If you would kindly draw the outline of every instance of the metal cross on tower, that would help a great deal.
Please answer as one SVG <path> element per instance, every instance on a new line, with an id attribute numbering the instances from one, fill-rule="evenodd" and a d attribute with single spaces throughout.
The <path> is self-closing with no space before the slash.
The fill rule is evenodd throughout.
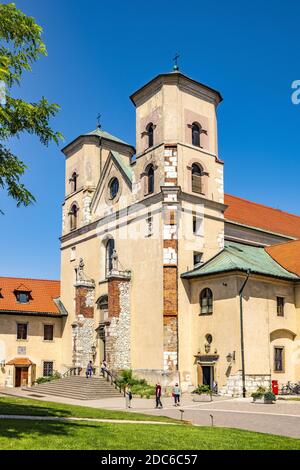
<path id="1" fill-rule="evenodd" d="M 97 116 L 97 126 L 100 130 L 101 128 L 101 122 L 100 124 L 101 116 L 103 115 L 99 114 Z"/>
<path id="2" fill-rule="evenodd" d="M 173 59 L 174 63 L 173 70 L 175 71 L 179 71 L 178 60 L 180 56 L 178 53 L 176 53 L 174 58 Z"/>

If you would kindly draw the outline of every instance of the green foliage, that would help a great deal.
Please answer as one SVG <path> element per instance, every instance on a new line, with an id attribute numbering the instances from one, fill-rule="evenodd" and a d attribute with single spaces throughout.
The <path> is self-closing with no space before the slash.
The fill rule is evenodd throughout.
<path id="1" fill-rule="evenodd" d="M 198 386 L 192 393 L 201 395 L 202 394 L 210 394 L 211 392 L 209 385 L 198 385 Z"/>
<path id="2" fill-rule="evenodd" d="M 35 19 L 26 15 L 15 7 L 15 3 L 0 4 L 0 81 L 5 84 L 6 102 L 0 106 L 0 140 L 4 141 L 12 137 L 20 137 L 21 133 L 26 132 L 37 136 L 43 145 L 47 145 L 51 142 L 58 143 L 62 137 L 61 133 L 53 131 L 49 123 L 50 119 L 56 115 L 59 109 L 59 105 L 49 103 L 43 96 L 38 102 L 28 103 L 17 97 L 11 95 L 13 85 L 19 85 L 24 72 L 31 71 L 31 64 L 41 56 L 47 54 L 45 45 L 41 39 L 42 28 L 36 24 Z M 22 205 L 27 206 L 35 200 L 33 195 L 20 182 L 20 178 L 24 173 L 27 167 L 18 157 L 12 154 L 9 148 L 0 143 L 0 189 L 7 189 L 9 196 L 16 200 L 18 206 Z"/>
<path id="3" fill-rule="evenodd" d="M 264 395 L 266 391 L 266 388 L 261 386 L 259 386 L 256 391 L 257 392 L 252 393 L 251 396 L 254 399 L 261 399 Z"/>
<path id="4" fill-rule="evenodd" d="M 126 385 L 130 385 L 132 394 L 135 395 L 139 395 L 141 398 L 144 397 L 150 398 L 150 396 L 155 395 L 155 387 L 149 385 L 145 379 L 138 379 L 133 376 L 132 370 L 123 370 L 120 376 L 116 381 L 117 385 L 123 389 Z"/>
<path id="5" fill-rule="evenodd" d="M 55 371 L 52 375 L 45 377 L 39 377 L 35 382 L 36 384 L 40 384 L 49 382 L 61 378 L 61 374 L 59 372 Z"/>
<path id="6" fill-rule="evenodd" d="M 274 393 L 271 391 L 267 391 L 264 395 L 264 399 L 268 401 L 276 401 L 276 397 Z"/>

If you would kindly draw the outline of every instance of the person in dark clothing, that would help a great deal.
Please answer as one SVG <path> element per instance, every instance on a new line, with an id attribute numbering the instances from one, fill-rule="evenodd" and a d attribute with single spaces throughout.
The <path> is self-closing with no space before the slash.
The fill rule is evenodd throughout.
<path id="1" fill-rule="evenodd" d="M 91 378 L 92 377 L 93 367 L 92 361 L 89 361 L 89 362 L 86 369 L 86 377 L 89 378 L 89 377 Z"/>
<path id="2" fill-rule="evenodd" d="M 158 382 L 156 385 L 155 395 L 156 401 L 156 408 L 163 408 L 163 406 L 161 400 L 161 386 Z"/>

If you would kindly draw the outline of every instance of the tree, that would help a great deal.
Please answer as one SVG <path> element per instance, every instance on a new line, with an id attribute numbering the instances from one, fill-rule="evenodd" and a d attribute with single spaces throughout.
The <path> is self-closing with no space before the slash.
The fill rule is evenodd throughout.
<path id="1" fill-rule="evenodd" d="M 0 4 L 0 82 L 2 99 L 0 106 L 0 189 L 5 190 L 15 200 L 18 206 L 22 205 L 26 206 L 35 201 L 34 197 L 19 180 L 27 168 L 17 156 L 13 154 L 7 146 L 7 140 L 12 137 L 19 138 L 21 133 L 26 132 L 37 136 L 42 144 L 47 146 L 52 141 L 58 143 L 62 136 L 59 132 L 53 131 L 49 123 L 50 118 L 56 115 L 60 107 L 56 104 L 50 104 L 43 96 L 38 102 L 28 103 L 12 96 L 12 89 L 16 89 L 15 85 L 19 85 L 24 72 L 31 71 L 31 65 L 42 55 L 47 55 L 46 47 L 41 38 L 42 28 L 36 24 L 35 19 L 26 15 L 12 3 L 8 4 Z"/>

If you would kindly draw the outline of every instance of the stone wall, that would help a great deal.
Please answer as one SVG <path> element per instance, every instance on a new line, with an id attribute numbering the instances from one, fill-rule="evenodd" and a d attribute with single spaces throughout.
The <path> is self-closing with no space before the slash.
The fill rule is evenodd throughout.
<path id="1" fill-rule="evenodd" d="M 109 324 L 106 328 L 106 359 L 109 369 L 116 370 L 129 369 L 131 366 L 131 349 L 130 345 L 131 337 L 130 322 L 131 324 L 130 311 L 130 280 L 128 279 L 112 277 L 109 281 L 108 292 L 108 320 Z"/>
<path id="2" fill-rule="evenodd" d="M 259 386 L 263 387 L 267 389 L 271 388 L 271 375 L 265 374 L 266 375 L 256 374 L 246 374 L 245 381 L 246 395 L 250 397 L 252 393 L 256 391 Z M 220 389 L 219 392 L 222 395 L 227 395 L 235 397 L 240 397 L 243 393 L 242 373 L 241 371 L 227 378 L 227 384 Z"/>
<path id="3" fill-rule="evenodd" d="M 72 324 L 73 330 L 72 338 L 73 340 L 73 365 L 80 367 L 85 368 L 90 360 L 93 360 L 92 347 L 95 343 L 96 338 L 95 329 L 95 323 L 94 319 L 90 318 L 86 318 L 82 315 L 78 315 L 75 322 Z"/>
<path id="4" fill-rule="evenodd" d="M 76 315 L 75 320 L 72 325 L 72 337 L 73 365 L 80 367 L 85 368 L 90 360 L 93 360 L 93 355 L 92 348 L 96 343 L 96 336 L 94 314 L 95 292 L 95 286 L 93 281 L 86 280 L 82 279 L 75 283 L 75 311 Z"/>

